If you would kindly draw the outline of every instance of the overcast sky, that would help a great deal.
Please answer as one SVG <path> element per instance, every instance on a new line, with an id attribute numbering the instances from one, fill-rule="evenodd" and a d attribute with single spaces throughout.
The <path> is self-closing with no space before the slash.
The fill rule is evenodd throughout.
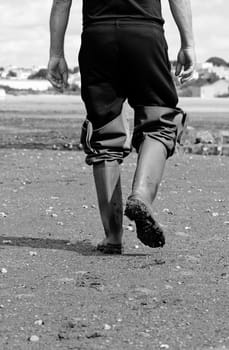
<path id="1" fill-rule="evenodd" d="M 0 66 L 13 65 L 21 66 L 46 65 L 48 60 L 49 32 L 48 24 L 50 11 L 52 0 L 0 0 Z M 229 27 L 228 23 L 229 5 L 229 0 L 191 0 L 193 11 L 193 20 L 198 62 L 202 62 L 211 56 L 219 56 L 229 61 Z M 66 37 L 66 56 L 70 67 L 77 65 L 77 57 L 80 44 L 81 20 L 81 14 L 82 0 L 73 0 L 71 16 Z M 170 59 L 176 58 L 176 54 L 179 47 L 179 37 L 175 26 L 168 8 L 168 0 L 161 0 L 164 17 L 166 21 L 166 34 L 170 50 Z"/>

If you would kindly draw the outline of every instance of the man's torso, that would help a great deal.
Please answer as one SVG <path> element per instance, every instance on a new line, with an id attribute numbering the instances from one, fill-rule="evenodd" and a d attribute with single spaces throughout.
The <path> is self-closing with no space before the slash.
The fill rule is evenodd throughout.
<path id="1" fill-rule="evenodd" d="M 155 22 L 163 25 L 164 22 L 162 18 L 161 9 L 161 0 L 83 0 L 83 22 L 84 26 L 94 22 L 112 20 L 122 19 L 131 20 L 146 20 Z"/>

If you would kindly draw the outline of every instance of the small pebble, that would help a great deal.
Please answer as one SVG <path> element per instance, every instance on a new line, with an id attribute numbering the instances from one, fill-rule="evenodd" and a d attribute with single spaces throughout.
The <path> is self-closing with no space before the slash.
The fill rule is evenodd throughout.
<path id="1" fill-rule="evenodd" d="M 2 274 L 6 274 L 7 273 L 7 269 L 3 268 L 2 267 L 1 272 Z"/>
<path id="2" fill-rule="evenodd" d="M 10 240 L 3 240 L 2 243 L 5 244 L 12 244 L 12 241 Z"/>
<path id="3" fill-rule="evenodd" d="M 7 217 L 6 213 L 2 212 L 0 212 L 0 217 L 4 217 L 2 218 Z"/>
<path id="4" fill-rule="evenodd" d="M 169 345 L 167 344 L 161 344 L 160 347 L 162 349 L 169 349 Z"/>
<path id="5" fill-rule="evenodd" d="M 134 229 L 132 225 L 131 224 L 127 226 L 127 230 L 131 231 L 132 233 L 134 230 Z"/>
<path id="6" fill-rule="evenodd" d="M 105 324 L 104 327 L 105 330 L 110 330 L 111 328 L 111 326 L 107 324 Z"/>
<path id="7" fill-rule="evenodd" d="M 37 320 L 33 323 L 36 325 L 40 326 L 44 324 L 45 323 L 41 320 Z"/>
<path id="8" fill-rule="evenodd" d="M 57 225 L 63 226 L 64 224 L 64 223 L 59 221 L 58 223 L 57 221 Z"/>
<path id="9" fill-rule="evenodd" d="M 88 209 L 88 205 L 83 205 L 83 208 Z"/>
<path id="10" fill-rule="evenodd" d="M 173 213 L 170 209 L 166 208 L 163 209 L 164 214 L 165 212 L 171 215 L 173 215 Z"/>
<path id="11" fill-rule="evenodd" d="M 214 213 L 213 211 L 212 216 L 215 217 L 219 216 L 219 213 L 215 212 Z"/>
<path id="12" fill-rule="evenodd" d="M 38 342 L 39 341 L 39 337 L 35 335 L 32 335 L 28 340 L 31 342 Z"/>
<path id="13" fill-rule="evenodd" d="M 33 251 L 31 251 L 29 252 L 30 256 L 37 256 L 37 252 Z"/>

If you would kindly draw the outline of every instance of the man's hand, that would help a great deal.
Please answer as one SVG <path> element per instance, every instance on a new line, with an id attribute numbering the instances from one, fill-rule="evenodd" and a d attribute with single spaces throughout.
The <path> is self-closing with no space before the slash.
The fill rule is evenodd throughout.
<path id="1" fill-rule="evenodd" d="M 62 92 L 63 92 L 65 87 L 66 89 L 68 85 L 68 67 L 66 61 L 64 57 L 61 57 L 51 56 L 48 65 L 47 79 L 57 91 Z"/>
<path id="2" fill-rule="evenodd" d="M 177 61 L 176 70 L 175 75 L 179 77 L 182 84 L 192 78 L 195 68 L 196 61 L 194 48 L 190 47 L 191 48 L 181 48 L 178 54 Z"/>

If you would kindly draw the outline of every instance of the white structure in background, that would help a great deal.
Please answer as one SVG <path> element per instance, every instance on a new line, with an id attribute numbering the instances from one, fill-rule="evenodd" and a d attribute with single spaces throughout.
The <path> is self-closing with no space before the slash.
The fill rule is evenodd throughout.
<path id="1" fill-rule="evenodd" d="M 7 86 L 14 89 L 23 90 L 27 90 L 31 89 L 35 91 L 45 91 L 52 86 L 51 85 L 47 80 L 27 80 L 7 79 L 0 79 L 0 86 Z"/>
<path id="2" fill-rule="evenodd" d="M 34 67 L 30 68 L 26 68 L 13 66 L 8 66 L 3 69 L 5 70 L 1 72 L 1 78 L 7 79 L 8 77 L 9 72 L 12 72 L 16 74 L 16 77 L 13 79 L 17 79 L 22 80 L 26 79 L 32 74 L 38 70 L 38 68 Z"/>
<path id="3" fill-rule="evenodd" d="M 206 84 L 202 86 L 191 86 L 190 88 L 192 93 L 192 97 L 209 98 L 214 98 L 222 96 L 228 96 L 229 94 L 229 81 L 222 79 L 210 84 Z"/>
<path id="4" fill-rule="evenodd" d="M 229 67 L 221 66 L 216 66 L 211 63 L 211 62 L 203 62 L 205 63 L 198 64 L 197 67 L 197 71 L 201 72 L 215 73 L 220 79 L 224 79 L 229 80 Z"/>
<path id="5" fill-rule="evenodd" d="M 201 87 L 201 90 L 200 97 L 205 98 L 212 98 L 221 96 L 229 94 L 229 81 L 228 81 L 221 79 L 212 84 L 208 84 Z"/>
<path id="6" fill-rule="evenodd" d="M 6 94 L 4 89 L 0 89 L 0 100 L 2 100 L 6 98 Z"/>
<path id="7" fill-rule="evenodd" d="M 74 85 L 72 84 L 79 86 L 77 87 L 81 88 L 81 82 L 80 73 L 78 73 L 80 72 L 69 75 L 68 83 L 71 85 Z"/>

